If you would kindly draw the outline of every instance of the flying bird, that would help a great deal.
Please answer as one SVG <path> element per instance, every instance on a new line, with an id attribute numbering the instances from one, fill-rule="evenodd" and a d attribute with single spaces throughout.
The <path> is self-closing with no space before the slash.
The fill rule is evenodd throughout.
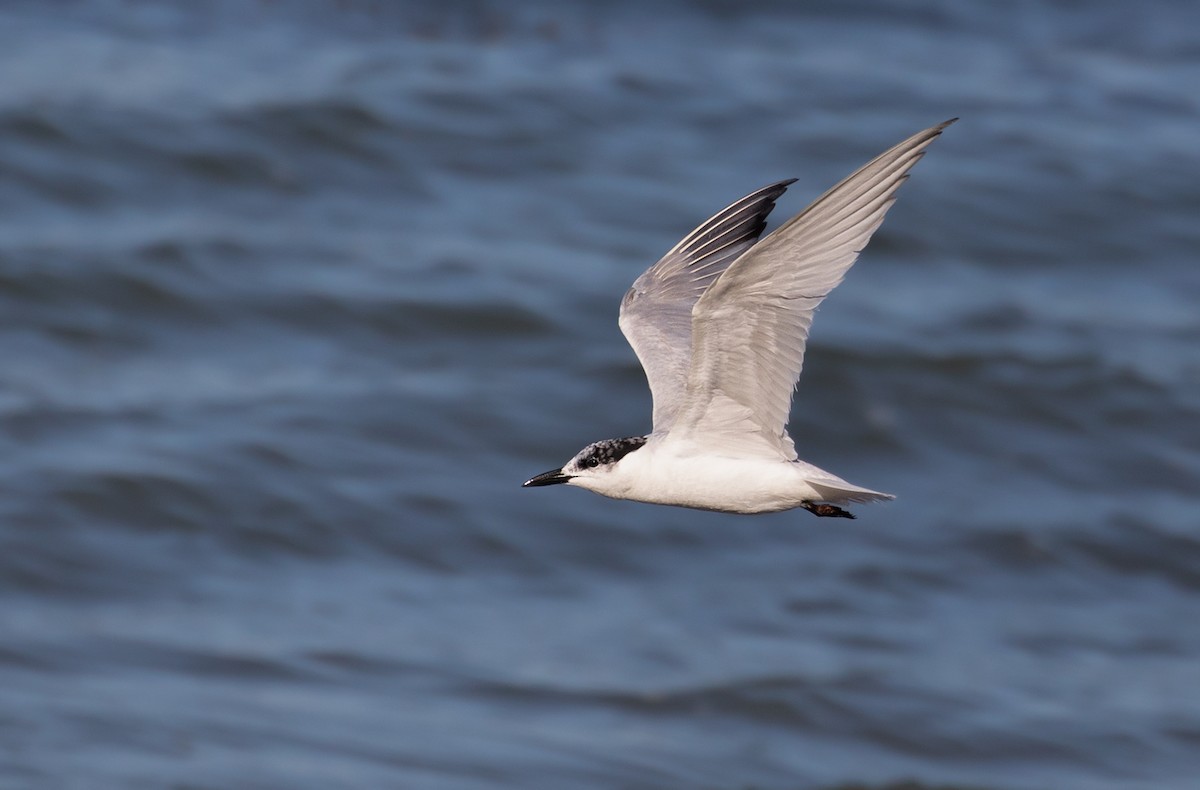
<path id="1" fill-rule="evenodd" d="M 621 301 L 619 325 L 643 366 L 653 398 L 653 430 L 649 435 L 603 440 L 587 445 L 563 466 L 528 479 L 523 486 L 574 485 L 614 498 L 725 512 L 750 514 L 802 508 L 822 517 L 855 517 L 838 505 L 894 499 L 893 495 L 855 485 L 798 458 L 786 425 L 815 309 L 841 280 L 880 225 L 899 188 L 927 148 L 955 118 L 918 133 L 879 155 L 760 241 L 769 212 L 794 179 L 776 182 L 745 196 L 703 223 L 638 278 Z"/>

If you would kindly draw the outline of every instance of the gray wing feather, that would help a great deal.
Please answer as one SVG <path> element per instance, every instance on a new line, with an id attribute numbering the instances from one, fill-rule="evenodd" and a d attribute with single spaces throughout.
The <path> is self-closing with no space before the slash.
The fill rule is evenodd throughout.
<path id="1" fill-rule="evenodd" d="M 653 424 L 655 432 L 664 432 L 669 428 L 683 395 L 691 362 L 692 308 L 705 291 L 731 264 L 757 241 L 775 202 L 795 179 L 789 179 L 766 186 L 742 198 L 716 214 L 694 230 L 637 279 L 622 301 L 619 325 L 643 365 L 653 397 Z"/>
<path id="2" fill-rule="evenodd" d="M 793 391 L 801 371 L 813 311 L 839 282 L 879 226 L 910 170 L 951 120 L 918 133 L 866 164 L 726 267 L 696 303 L 691 315 L 693 352 L 685 397 L 672 435 L 706 437 L 705 442 L 717 441 L 730 452 L 778 455 L 790 461 L 797 457 L 786 428 Z"/>

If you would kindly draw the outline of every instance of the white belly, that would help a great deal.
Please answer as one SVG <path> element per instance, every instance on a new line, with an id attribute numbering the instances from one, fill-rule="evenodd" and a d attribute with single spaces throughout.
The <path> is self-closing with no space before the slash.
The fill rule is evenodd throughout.
<path id="1" fill-rule="evenodd" d="M 611 497 L 661 504 L 739 513 L 758 513 L 779 511 L 798 507 L 803 501 L 823 501 L 823 497 L 805 481 L 806 475 L 831 476 L 807 464 L 767 459 L 724 458 L 713 456 L 679 455 L 651 444 L 625 457 L 604 485 L 589 488 Z"/>

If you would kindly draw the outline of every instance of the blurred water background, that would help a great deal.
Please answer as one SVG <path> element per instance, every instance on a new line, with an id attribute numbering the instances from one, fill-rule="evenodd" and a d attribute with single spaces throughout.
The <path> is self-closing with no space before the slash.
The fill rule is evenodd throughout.
<path id="1" fill-rule="evenodd" d="M 1200 6 L 1179 2 L 717 2 L 612 3 L 146 2 L 93 0 L 0 5 L 0 787 L 19 788 L 569 788 L 1126 790 L 1200 787 L 1200 222 Z M 917 168 L 873 244 L 818 316 L 791 426 L 803 457 L 861 484 L 899 494 L 896 503 L 858 507 L 855 523 L 795 513 L 745 518 L 611 501 L 577 490 L 518 487 L 592 440 L 647 431 L 650 403 L 641 370 L 615 325 L 619 299 L 632 279 L 699 221 L 744 193 L 780 177 L 800 178 L 776 210 L 776 223 L 893 142 L 950 116 L 962 116 Z"/>

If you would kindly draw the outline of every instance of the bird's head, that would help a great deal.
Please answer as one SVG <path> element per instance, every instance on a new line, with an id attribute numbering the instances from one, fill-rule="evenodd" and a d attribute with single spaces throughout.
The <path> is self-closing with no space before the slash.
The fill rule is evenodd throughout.
<path id="1" fill-rule="evenodd" d="M 574 485 L 603 494 L 609 494 L 614 482 L 613 475 L 621 459 L 643 446 L 648 438 L 643 436 L 598 441 L 586 446 L 562 467 L 535 476 L 524 483 L 523 487 L 532 487 L 562 484 Z"/>

